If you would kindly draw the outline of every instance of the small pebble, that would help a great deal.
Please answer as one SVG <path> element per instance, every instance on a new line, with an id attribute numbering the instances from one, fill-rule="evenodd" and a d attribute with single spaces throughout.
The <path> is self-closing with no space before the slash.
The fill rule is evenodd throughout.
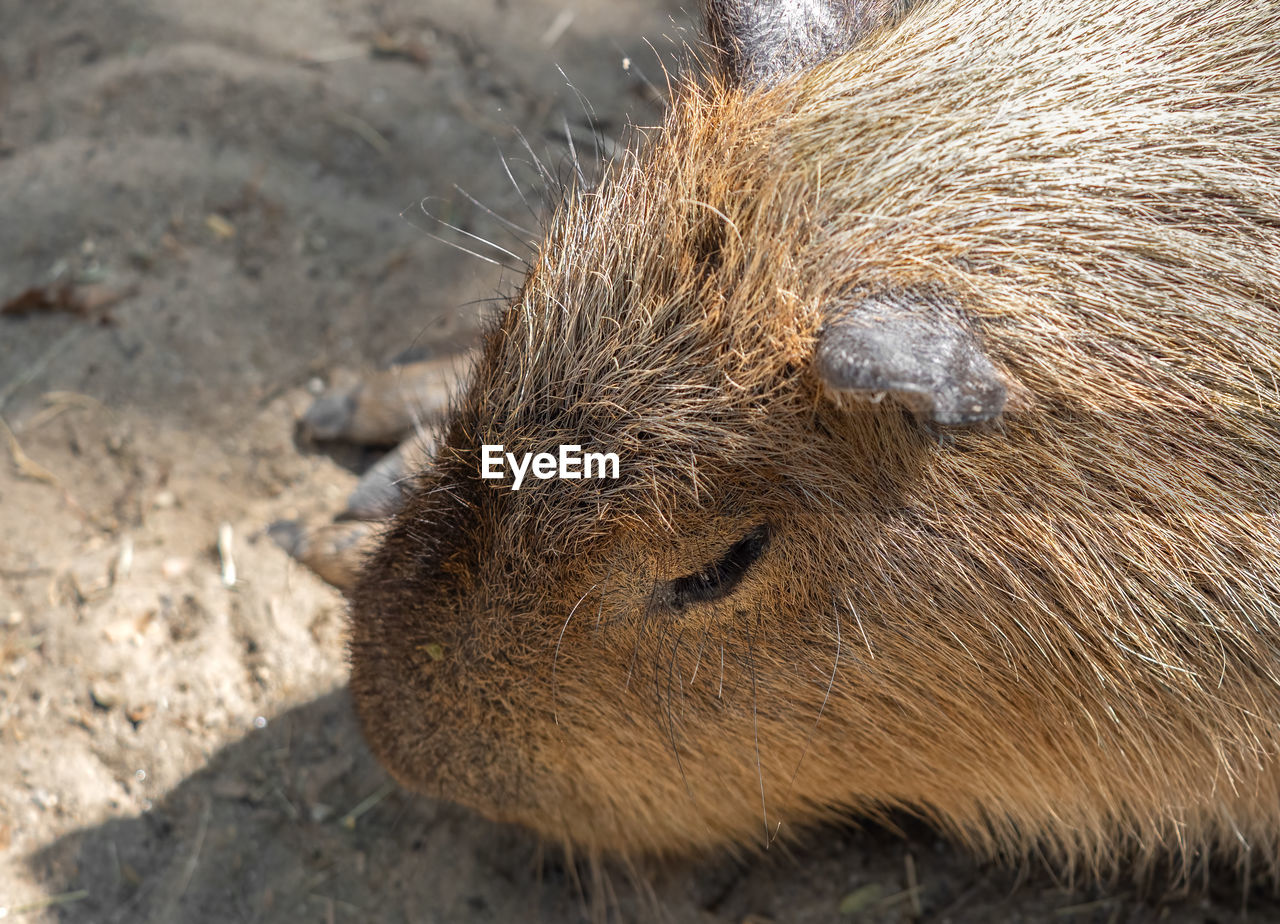
<path id="1" fill-rule="evenodd" d="M 115 685 L 105 681 L 97 681 L 90 686 L 90 697 L 96 707 L 103 710 L 110 710 L 116 707 L 120 701 L 120 694 Z"/>
<path id="2" fill-rule="evenodd" d="M 131 537 L 125 537 L 121 544 L 120 551 L 115 564 L 114 575 L 115 580 L 124 580 L 131 574 L 134 558 L 134 544 Z"/>
<path id="3" fill-rule="evenodd" d="M 107 640 L 113 643 L 119 643 L 138 639 L 138 630 L 136 621 L 131 619 L 121 619 L 106 626 L 103 631 Z"/>
<path id="4" fill-rule="evenodd" d="M 49 792 L 46 790 L 37 788 L 32 791 L 30 796 L 33 803 L 41 810 L 48 810 L 57 806 L 59 801 L 57 795 Z"/>

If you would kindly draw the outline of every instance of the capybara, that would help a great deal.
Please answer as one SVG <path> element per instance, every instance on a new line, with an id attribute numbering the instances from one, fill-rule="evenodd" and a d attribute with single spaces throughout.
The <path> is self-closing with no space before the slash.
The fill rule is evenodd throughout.
<path id="1" fill-rule="evenodd" d="M 828 818 L 908 810 L 979 851 L 1011 858 L 1035 852 L 1072 869 L 1113 869 L 1118 862 L 1190 864 L 1207 855 L 1275 860 L 1280 832 L 1280 4 L 1269 0 L 920 0 L 916 3 L 716 0 L 707 6 L 709 53 L 679 81 L 664 125 L 644 130 L 597 184 L 566 188 L 520 290 L 488 329 L 474 369 L 352 591 L 351 691 L 370 746 L 401 783 L 594 852 L 668 856 L 723 845 L 762 845 Z M 577 477 L 559 464 L 565 451 L 618 457 L 617 477 Z M 512 467 L 533 453 L 536 472 L 515 489 Z"/>

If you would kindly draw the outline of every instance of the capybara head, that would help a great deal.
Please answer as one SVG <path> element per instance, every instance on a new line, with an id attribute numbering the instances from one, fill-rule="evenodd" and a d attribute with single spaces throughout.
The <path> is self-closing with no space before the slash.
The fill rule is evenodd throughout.
<path id="1" fill-rule="evenodd" d="M 918 3 L 741 3 L 710 4 L 719 57 L 679 88 L 664 126 L 612 166 L 600 185 L 566 192 L 521 289 L 494 324 L 436 451 L 353 592 L 352 690 L 371 748 L 402 783 L 594 850 L 665 854 L 724 844 L 760 844 L 831 815 L 909 809 L 982 851 L 1045 853 L 1095 865 L 1123 856 L 1183 856 L 1224 843 L 1274 854 L 1280 817 L 1280 5 L 1246 0 L 1138 0 L 1119 10 L 1084 0 L 924 0 Z"/>

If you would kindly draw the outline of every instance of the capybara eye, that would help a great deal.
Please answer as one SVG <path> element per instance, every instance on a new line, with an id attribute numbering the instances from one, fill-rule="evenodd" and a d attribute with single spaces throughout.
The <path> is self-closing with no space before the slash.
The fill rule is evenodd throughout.
<path id="1" fill-rule="evenodd" d="M 660 602 L 673 609 L 682 609 L 691 604 L 718 600 L 730 594 L 740 582 L 750 568 L 765 552 L 769 544 L 771 533 L 770 524 L 764 523 L 755 527 L 725 552 L 720 559 L 696 573 L 678 578 L 667 583 L 659 593 Z"/>

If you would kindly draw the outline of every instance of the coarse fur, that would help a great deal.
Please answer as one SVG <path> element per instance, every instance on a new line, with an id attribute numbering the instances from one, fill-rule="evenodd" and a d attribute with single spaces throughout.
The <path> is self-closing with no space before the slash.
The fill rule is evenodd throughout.
<path id="1" fill-rule="evenodd" d="M 1015 858 L 1033 852 L 1084 872 L 1160 860 L 1185 869 L 1207 853 L 1274 863 L 1280 844 L 1280 14 L 1270 0 L 1140 0 L 1117 8 L 1084 0 L 933 0 L 846 53 L 761 87 L 715 79 L 681 85 L 668 119 L 596 187 L 566 194 L 520 292 L 494 325 L 436 452 L 353 591 L 351 687 L 370 745 L 401 782 L 596 852 L 669 855 L 728 844 L 761 845 L 834 815 L 909 809 L 980 852 Z M 837 391 L 814 367 L 826 333 L 869 297 L 942 305 L 981 347 L 1013 397 L 993 423 L 943 428 L 899 401 Z M 538 452 L 566 442 L 621 455 L 619 481 L 481 481 L 480 446 Z M 719 569 L 735 568 L 736 584 L 719 595 L 690 592 Z"/>

